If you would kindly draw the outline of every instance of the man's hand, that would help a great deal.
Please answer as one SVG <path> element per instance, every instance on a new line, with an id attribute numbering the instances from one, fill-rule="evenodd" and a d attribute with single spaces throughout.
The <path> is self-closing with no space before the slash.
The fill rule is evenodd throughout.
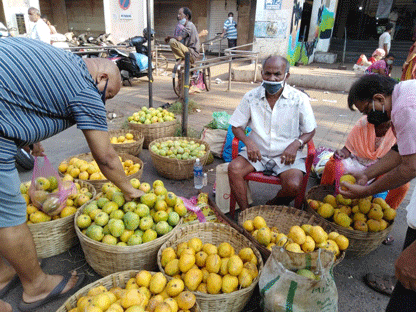
<path id="1" fill-rule="evenodd" d="M 247 154 L 250 161 L 255 162 L 260 161 L 262 158 L 260 151 L 257 146 L 254 142 L 250 142 L 249 144 L 246 144 L 247 150 Z"/>
<path id="2" fill-rule="evenodd" d="M 368 186 L 365 186 L 357 184 L 351 184 L 347 182 L 341 182 L 340 184 L 340 188 L 339 192 L 343 197 L 348 198 L 353 198 L 351 199 L 358 198 L 362 198 L 366 197 L 370 195 L 369 188 Z"/>
<path id="3" fill-rule="evenodd" d="M 281 156 L 281 163 L 284 163 L 285 165 L 289 165 L 294 163 L 296 159 L 297 152 L 300 146 L 300 144 L 298 141 L 294 141 L 285 149 Z"/>
<path id="4" fill-rule="evenodd" d="M 31 152 L 33 156 L 38 157 L 42 157 L 47 156 L 44 153 L 44 149 L 41 143 L 39 142 L 33 144 L 33 148 Z"/>
<path id="5" fill-rule="evenodd" d="M 343 149 L 339 149 L 341 150 L 336 150 L 334 153 L 334 158 L 337 159 L 345 159 L 349 157 L 348 153 Z"/>
<path id="6" fill-rule="evenodd" d="M 169 42 L 171 38 L 172 37 L 168 36 L 165 38 L 165 43 L 169 43 Z"/>
<path id="7" fill-rule="evenodd" d="M 138 198 L 145 194 L 142 190 L 134 189 L 135 190 L 128 194 L 125 194 L 125 197 L 126 201 L 132 201 L 133 199 Z"/>
<path id="8" fill-rule="evenodd" d="M 415 260 L 416 256 L 416 242 L 413 242 L 410 246 L 403 250 L 399 257 L 396 261 L 395 266 L 395 274 L 397 278 L 405 288 L 416 291 L 416 264 Z"/>

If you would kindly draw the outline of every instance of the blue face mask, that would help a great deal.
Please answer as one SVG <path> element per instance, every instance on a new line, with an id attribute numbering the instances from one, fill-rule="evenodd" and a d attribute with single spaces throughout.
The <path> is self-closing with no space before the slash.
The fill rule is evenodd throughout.
<path id="1" fill-rule="evenodd" d="M 281 81 L 275 82 L 267 81 L 263 80 L 262 85 L 265 89 L 268 94 L 273 95 L 280 91 L 284 86 L 285 81 L 286 77 L 286 73 L 285 76 L 283 80 Z"/>
<path id="2" fill-rule="evenodd" d="M 182 18 L 184 19 L 179 20 L 179 22 L 181 25 L 185 25 L 186 21 L 186 18 Z"/>
<path id="3" fill-rule="evenodd" d="M 104 104 L 105 104 L 106 100 L 106 90 L 108 85 L 109 79 L 107 79 L 105 86 L 103 91 L 98 90 L 98 92 L 101 96 L 101 98 Z M 98 82 L 96 82 L 96 85 L 98 85 Z"/>

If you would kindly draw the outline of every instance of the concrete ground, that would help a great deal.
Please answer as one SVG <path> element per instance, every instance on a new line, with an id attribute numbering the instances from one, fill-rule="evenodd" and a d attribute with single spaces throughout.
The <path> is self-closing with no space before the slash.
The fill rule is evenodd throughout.
<path id="1" fill-rule="evenodd" d="M 335 278 L 338 289 L 340 312 L 355 311 L 379 312 L 384 310 L 389 298 L 368 288 L 362 281 L 362 276 L 368 272 L 394 274 L 394 261 L 399 255 L 403 242 L 406 228 L 404 208 L 409 201 L 410 193 L 398 211 L 398 215 L 392 233 L 396 242 L 391 246 L 381 245 L 378 249 L 363 257 L 356 259 L 347 256 L 334 270 Z M 349 131 L 361 115 L 357 112 L 353 112 L 348 109 L 346 99 L 348 93 L 312 89 L 304 89 L 310 96 L 318 126 L 314 141 L 316 147 L 325 146 L 334 149 L 341 148 Z M 232 91 L 227 91 L 227 83 L 216 84 L 214 79 L 219 78 L 223 81 L 227 80 L 227 66 L 212 67 L 212 91 L 192 94 L 191 99 L 197 103 L 200 111 L 189 115 L 189 127 L 193 129 L 192 133 L 200 131 L 211 121 L 213 111 L 226 111 L 231 114 L 245 93 L 260 84 L 254 83 L 232 82 Z M 133 82 L 132 86 L 122 88 L 118 96 L 107 103 L 107 110 L 115 114 L 116 118 L 109 120 L 109 129 L 118 129 L 124 125 L 126 117 L 144 106 L 148 106 L 148 86 L 145 78 Z M 73 127 L 43 142 L 46 152 L 53 165 L 57 167 L 61 161 L 69 156 L 90 151 L 80 131 Z M 67 252 L 44 260 L 44 271 L 51 273 L 58 273 L 74 269 L 84 272 L 87 276 L 87 284 L 100 278 L 85 261 L 81 247 L 77 245 Z M 168 190 L 189 198 L 197 194 L 192 180 L 176 181 L 161 178 L 154 169 L 148 150 L 143 150 L 140 156 L 144 163 L 144 172 L 141 180 L 150 182 L 157 179 L 163 180 Z M 155 76 L 153 87 L 154 107 L 175 101 L 176 97 L 172 89 L 170 75 Z M 251 186 L 253 194 L 254 204 L 262 204 L 275 195 L 276 189 L 267 185 L 253 183 Z M 304 74 L 308 72 L 318 73 L 314 79 L 319 80 L 320 75 L 334 74 L 327 67 L 323 72 L 318 64 L 311 67 L 294 68 L 292 77 Z M 4 298 L 17 312 L 17 304 L 21 300 L 22 288 L 18 285 Z M 203 168 L 208 174 L 208 186 L 204 190 L 211 193 L 215 180 L 215 166 L 223 162 L 217 158 L 213 164 Z M 65 298 L 53 302 L 32 312 L 45 312 L 54 311 L 63 304 Z M 335 74 L 341 79 L 351 79 L 352 73 L 347 71 L 340 72 Z M 31 179 L 31 172 L 20 172 L 22 182 Z M 311 177 L 310 186 L 317 183 Z"/>

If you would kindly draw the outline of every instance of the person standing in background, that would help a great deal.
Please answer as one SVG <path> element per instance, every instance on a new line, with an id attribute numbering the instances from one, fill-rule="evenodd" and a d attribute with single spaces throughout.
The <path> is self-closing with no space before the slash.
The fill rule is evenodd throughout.
<path id="1" fill-rule="evenodd" d="M 396 25 L 399 15 L 397 7 L 393 7 L 391 12 L 390 13 L 388 17 L 389 23 L 391 23 L 393 26 L 391 33 L 391 37 L 393 41 L 394 38 L 395 31 L 396 29 Z"/>
<path id="2" fill-rule="evenodd" d="M 229 12 L 228 14 L 228 18 L 224 23 L 223 31 L 221 35 L 222 39 L 226 34 L 226 38 L 228 39 L 228 48 L 232 48 L 237 46 L 237 23 L 233 20 L 233 16 L 234 16 L 233 12 Z"/>
<path id="3" fill-rule="evenodd" d="M 385 31 L 379 38 L 379 48 L 384 49 L 387 56 L 389 53 L 391 46 L 391 34 L 393 26 L 393 24 L 389 22 L 386 27 Z"/>
<path id="4" fill-rule="evenodd" d="M 31 6 L 28 10 L 29 20 L 35 24 L 32 29 L 31 32 L 30 38 L 37 40 L 39 40 L 49 44 L 51 43 L 51 39 L 50 35 L 51 35 L 49 26 L 41 19 L 41 16 L 39 10 Z"/>

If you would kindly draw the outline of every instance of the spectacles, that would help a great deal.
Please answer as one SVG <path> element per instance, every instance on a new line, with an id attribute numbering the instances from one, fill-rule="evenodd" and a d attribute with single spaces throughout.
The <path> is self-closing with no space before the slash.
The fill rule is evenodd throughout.
<path id="1" fill-rule="evenodd" d="M 276 162 L 272 159 L 270 159 L 270 160 L 266 162 L 265 167 L 266 168 L 263 172 L 263 174 L 267 176 L 271 176 L 273 173 L 273 168 L 276 166 Z"/>

